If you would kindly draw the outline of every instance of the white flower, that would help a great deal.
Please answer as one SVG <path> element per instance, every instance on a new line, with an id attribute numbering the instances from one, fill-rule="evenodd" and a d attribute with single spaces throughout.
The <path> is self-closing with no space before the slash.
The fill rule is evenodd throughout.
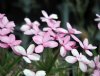
<path id="1" fill-rule="evenodd" d="M 24 73 L 25 76 L 46 76 L 46 72 L 42 70 L 37 71 L 36 73 L 28 69 L 24 69 L 23 73 Z"/>
<path id="2" fill-rule="evenodd" d="M 34 52 L 34 48 L 35 48 L 34 44 L 31 44 L 25 52 L 25 49 L 21 46 L 15 46 L 14 48 L 14 52 L 19 55 L 22 55 L 24 60 L 28 63 L 31 63 L 31 60 L 37 61 L 40 60 L 40 55 L 35 53 L 32 52 Z"/>
<path id="3" fill-rule="evenodd" d="M 65 59 L 67 62 L 72 64 L 78 61 L 79 63 L 79 68 L 84 72 L 88 71 L 87 70 L 87 65 L 90 61 L 83 55 L 80 53 L 80 55 L 76 49 L 73 49 L 71 52 L 73 56 L 67 56 Z"/>

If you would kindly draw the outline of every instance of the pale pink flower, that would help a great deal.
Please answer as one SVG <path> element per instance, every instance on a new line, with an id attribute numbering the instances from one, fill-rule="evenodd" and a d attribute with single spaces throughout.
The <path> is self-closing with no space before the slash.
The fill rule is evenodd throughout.
<path id="1" fill-rule="evenodd" d="M 14 45 L 15 46 L 19 45 L 22 41 L 20 40 L 16 40 L 15 35 L 13 34 L 8 35 L 10 36 L 4 36 L 0 37 L 1 42 L 0 45 L 0 46 L 5 48 L 6 47 L 11 47 L 11 49 Z"/>
<path id="2" fill-rule="evenodd" d="M 52 40 L 52 36 L 51 38 L 50 35 L 47 31 L 43 36 L 41 35 L 39 35 L 33 36 L 33 41 L 37 44 L 39 45 L 35 48 L 35 52 L 38 53 L 39 53 L 43 52 L 44 48 L 45 47 L 54 48 L 58 46 L 58 43 L 57 42 Z"/>
<path id="3" fill-rule="evenodd" d="M 38 21 L 30 22 L 32 21 L 28 18 L 23 19 L 25 20 L 26 24 L 24 26 L 23 24 L 21 28 L 20 28 L 22 32 L 23 30 L 24 34 L 28 35 L 32 35 L 35 34 L 36 35 L 40 33 L 41 32 L 39 28 L 40 24 Z"/>
<path id="4" fill-rule="evenodd" d="M 66 36 L 63 38 L 58 37 L 58 40 L 61 46 L 60 49 L 60 54 L 63 58 L 67 53 L 68 51 L 72 50 L 76 43 L 74 41 L 70 41 L 70 36 Z"/>
<path id="5" fill-rule="evenodd" d="M 100 69 L 100 59 L 99 55 L 97 56 L 95 56 L 93 61 L 92 59 L 91 61 L 88 65 L 92 68 L 96 69 Z"/>
<path id="6" fill-rule="evenodd" d="M 60 27 L 60 23 L 62 22 L 53 20 L 51 21 L 47 21 L 47 23 L 48 27 L 43 28 L 43 31 L 47 31 L 52 30 L 57 33 L 65 34 L 69 32 L 63 28 Z"/>
<path id="7" fill-rule="evenodd" d="M 13 47 L 13 51 L 18 55 L 22 55 L 24 60 L 28 63 L 31 63 L 31 60 L 37 61 L 40 60 L 40 55 L 35 53 L 34 52 L 35 47 L 34 44 L 32 44 L 27 48 L 26 52 L 25 49 L 21 46 L 17 46 Z"/>
<path id="8" fill-rule="evenodd" d="M 45 12 L 47 11 L 42 10 L 42 13 L 44 17 L 39 18 L 44 22 L 52 21 L 54 19 L 58 19 L 58 16 L 56 14 L 52 14 L 48 16 L 49 15 Z"/>
<path id="9" fill-rule="evenodd" d="M 73 34 L 81 34 L 81 31 L 76 30 L 78 29 L 72 28 L 72 27 L 67 21 L 67 24 L 68 34 L 70 34 L 70 35 L 75 41 L 79 42 L 80 40 Z"/>
<path id="10" fill-rule="evenodd" d="M 13 32 L 15 25 L 13 21 L 10 21 L 10 23 L 6 16 L 3 16 L 0 20 L 0 35 L 6 35 L 10 33 L 11 32 Z"/>
<path id="11" fill-rule="evenodd" d="M 100 76 L 100 70 L 94 70 L 93 74 L 91 75 L 94 76 Z"/>
<path id="12" fill-rule="evenodd" d="M 97 48 L 97 47 L 92 45 L 91 43 L 90 45 L 87 38 L 85 38 L 82 44 L 82 42 L 79 42 L 80 46 L 85 50 L 86 54 L 89 54 L 87 55 L 92 56 L 93 55 L 91 51 L 89 51 Z"/>
<path id="13" fill-rule="evenodd" d="M 44 70 L 40 70 L 36 72 L 36 73 L 28 69 L 24 69 L 24 71 L 23 72 L 25 76 L 46 76 L 46 72 Z"/>
<path id="14" fill-rule="evenodd" d="M 87 70 L 87 64 L 91 63 L 90 62 L 85 56 L 80 53 L 80 55 L 76 49 L 72 49 L 71 53 L 72 53 L 73 56 L 67 56 L 65 59 L 67 62 L 72 64 L 78 61 L 79 63 L 79 68 L 84 72 L 88 71 Z"/>

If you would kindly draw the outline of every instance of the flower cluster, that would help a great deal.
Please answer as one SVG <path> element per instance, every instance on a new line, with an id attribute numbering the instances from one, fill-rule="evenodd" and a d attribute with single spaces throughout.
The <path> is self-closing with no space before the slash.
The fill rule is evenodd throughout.
<path id="1" fill-rule="evenodd" d="M 79 69 L 80 67 L 81 71 L 86 72 L 87 70 L 87 66 L 91 66 L 89 67 L 94 68 L 94 73 L 91 75 L 95 76 L 99 76 L 100 72 L 100 68 L 99 55 L 97 58 L 96 56 L 93 62 L 93 60 L 89 60 L 86 56 L 82 54 L 84 52 L 89 56 L 93 56 L 93 53 L 90 51 L 95 49 L 98 47 L 91 45 L 93 44 L 89 44 L 89 42 L 87 38 L 84 39 L 84 41 L 82 41 L 75 35 L 79 34 L 78 35 L 82 33 L 83 32 L 76 30 L 78 29 L 73 28 L 70 23 L 66 22 L 66 28 L 68 29 L 62 28 L 60 27 L 61 21 L 58 20 L 58 16 L 55 14 L 48 15 L 43 9 L 42 13 L 43 17 L 40 18 L 43 23 L 44 21 L 47 25 L 47 27 L 45 27 L 42 29 L 40 29 L 41 24 L 37 21 L 32 22 L 29 18 L 25 18 L 25 20 L 26 24 L 22 25 L 20 29 L 25 35 L 31 35 L 32 37 L 32 41 L 36 44 L 30 44 L 27 50 L 26 50 L 20 45 L 21 41 L 22 40 L 16 40 L 15 35 L 13 34 L 9 34 L 13 32 L 15 25 L 13 21 L 9 22 L 7 18 L 4 14 L 0 14 L 0 41 L 1 39 L 0 45 L 1 47 L 6 48 L 11 47 L 14 53 L 18 55 L 22 56 L 22 57 L 27 63 L 31 63 L 33 61 L 39 61 L 41 57 L 40 54 L 41 53 L 43 52 L 45 48 L 51 48 L 60 47 L 60 56 L 63 57 L 66 62 L 73 64 L 76 62 L 79 62 Z M 41 71 L 37 71 L 36 73 L 27 69 L 26 69 L 22 72 L 27 76 L 45 76 L 46 74 L 46 72 L 42 70 Z M 77 50 L 79 46 L 80 46 L 82 50 L 85 50 L 82 52 L 81 50 L 80 52 Z M 100 21 L 100 15 L 97 15 L 99 18 L 95 19 L 96 21 Z M 68 52 L 71 52 L 72 55 L 68 56 Z M 98 26 L 100 30 L 100 22 L 98 25 Z M 80 45 L 77 47 L 76 43 Z"/>
<path id="2" fill-rule="evenodd" d="M 14 34 L 10 34 L 13 32 L 15 25 L 13 21 L 9 21 L 5 15 L 4 14 L 0 14 L 0 47 L 5 48 L 11 47 L 12 48 L 15 46 L 20 44 L 21 42 L 21 40 L 16 40 L 15 35 Z"/>

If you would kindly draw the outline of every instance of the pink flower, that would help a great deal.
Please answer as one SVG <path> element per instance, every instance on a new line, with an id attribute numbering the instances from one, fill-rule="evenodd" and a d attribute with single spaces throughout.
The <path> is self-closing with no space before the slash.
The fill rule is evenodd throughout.
<path id="1" fill-rule="evenodd" d="M 41 32 L 39 28 L 40 24 L 38 21 L 31 22 L 29 18 L 25 18 L 26 24 L 24 25 L 20 28 L 22 32 L 23 30 L 24 34 L 28 35 L 32 35 L 35 34 L 36 35 Z"/>
<path id="2" fill-rule="evenodd" d="M 10 33 L 11 32 L 13 32 L 15 25 L 13 21 L 10 21 L 10 23 L 6 16 L 3 15 L 1 19 L 0 20 L 0 35 L 6 35 Z"/>
<path id="3" fill-rule="evenodd" d="M 79 31 L 74 28 L 72 28 L 72 27 L 67 21 L 67 24 L 68 34 L 70 34 L 73 39 L 78 42 L 81 41 L 73 34 L 81 34 L 81 31 Z"/>
<path id="4" fill-rule="evenodd" d="M 96 69 L 100 69 L 100 59 L 99 55 L 97 56 L 95 56 L 93 61 L 92 59 L 91 62 L 89 64 L 90 67 Z"/>
<path id="5" fill-rule="evenodd" d="M 13 47 L 13 51 L 18 55 L 22 55 L 24 60 L 28 63 L 31 63 L 31 60 L 37 61 L 40 60 L 40 55 L 35 53 L 33 53 L 35 48 L 34 44 L 31 44 L 25 52 L 25 49 L 21 46 L 17 46 Z"/>
<path id="6" fill-rule="evenodd" d="M 98 48 L 97 47 L 92 45 L 91 43 L 90 45 L 87 38 L 85 38 L 82 44 L 82 42 L 79 42 L 80 46 L 85 50 L 86 54 L 89 54 L 87 55 L 92 56 L 93 55 L 92 52 L 88 51 L 91 50 Z"/>
<path id="7" fill-rule="evenodd" d="M 13 34 L 8 35 L 10 36 L 4 36 L 0 37 L 1 42 L 0 45 L 0 46 L 5 48 L 6 47 L 11 47 L 11 49 L 14 45 L 15 46 L 19 45 L 22 41 L 21 40 L 17 40 L 15 39 L 15 35 Z"/>
<path id="8" fill-rule="evenodd" d="M 44 70 L 40 70 L 36 72 L 36 73 L 28 69 L 24 69 L 24 71 L 23 72 L 25 76 L 46 76 L 46 72 Z"/>
<path id="9" fill-rule="evenodd" d="M 54 48 L 58 46 L 58 43 L 57 42 L 52 40 L 52 36 L 51 38 L 50 35 L 48 32 L 46 33 L 42 36 L 43 35 L 39 35 L 33 36 L 33 41 L 37 44 L 39 45 L 35 48 L 35 52 L 37 53 L 39 53 L 43 52 L 44 47 Z"/>
<path id="10" fill-rule="evenodd" d="M 80 53 L 80 55 L 76 49 L 73 49 L 71 52 L 73 56 L 67 56 L 65 59 L 67 62 L 72 64 L 78 61 L 79 63 L 79 68 L 84 72 L 88 71 L 87 70 L 87 64 L 91 62 L 83 55 Z"/>
<path id="11" fill-rule="evenodd" d="M 58 19 L 58 16 L 55 14 L 51 14 L 49 17 L 48 14 L 43 10 L 42 9 L 42 13 L 44 17 L 41 17 L 41 20 L 44 22 L 52 21 L 54 19 Z"/>
<path id="12" fill-rule="evenodd" d="M 63 38 L 58 38 L 58 40 L 61 46 L 60 49 L 60 54 L 63 58 L 66 54 L 67 52 L 68 51 L 73 49 L 73 45 L 74 47 L 76 43 L 74 41 L 70 41 L 70 36 L 67 36 Z"/>
<path id="13" fill-rule="evenodd" d="M 100 70 L 94 70 L 93 74 L 91 75 L 94 76 L 100 76 Z"/>
<path id="14" fill-rule="evenodd" d="M 3 18 L 5 14 L 1 14 L 0 12 L 0 19 L 2 19 Z"/>

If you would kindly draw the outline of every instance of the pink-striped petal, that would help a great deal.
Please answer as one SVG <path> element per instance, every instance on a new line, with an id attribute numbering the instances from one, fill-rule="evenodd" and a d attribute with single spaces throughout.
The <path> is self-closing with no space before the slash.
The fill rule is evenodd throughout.
<path id="1" fill-rule="evenodd" d="M 30 60 L 39 61 L 40 59 L 40 55 L 38 54 L 32 53 L 34 54 L 28 55 L 28 57 Z"/>
<path id="2" fill-rule="evenodd" d="M 79 57 L 79 53 L 78 50 L 74 49 L 71 50 L 72 55 L 77 57 L 78 55 Z"/>
<path id="3" fill-rule="evenodd" d="M 79 62 L 79 68 L 80 68 L 82 72 L 86 72 L 87 70 L 87 65 L 82 62 Z"/>
<path id="4" fill-rule="evenodd" d="M 23 58 L 27 63 L 31 63 L 31 60 L 27 57 L 23 56 Z"/>
<path id="5" fill-rule="evenodd" d="M 90 50 L 85 50 L 86 54 L 90 56 L 93 56 L 92 52 L 88 51 Z"/>
<path id="6" fill-rule="evenodd" d="M 16 52 L 22 55 L 26 55 L 26 53 L 25 49 L 21 46 L 14 46 L 13 48 L 15 52 Z"/>
<path id="7" fill-rule="evenodd" d="M 61 46 L 60 51 L 60 55 L 63 57 L 65 57 L 67 52 L 63 46 Z"/>
<path id="8" fill-rule="evenodd" d="M 45 47 L 54 48 L 58 46 L 58 43 L 54 41 L 50 41 L 43 43 L 44 48 Z"/>
<path id="9" fill-rule="evenodd" d="M 28 56 L 29 55 L 33 53 L 35 49 L 35 45 L 33 44 L 32 44 L 28 47 L 27 52 Z"/>
<path id="10" fill-rule="evenodd" d="M 76 62 L 77 61 L 76 57 L 72 56 L 68 56 L 65 58 L 65 62 L 66 60 L 67 62 L 72 64 Z"/>
<path id="11" fill-rule="evenodd" d="M 46 11 L 42 10 L 42 13 L 45 18 L 48 18 L 48 13 L 47 15 Z"/>

